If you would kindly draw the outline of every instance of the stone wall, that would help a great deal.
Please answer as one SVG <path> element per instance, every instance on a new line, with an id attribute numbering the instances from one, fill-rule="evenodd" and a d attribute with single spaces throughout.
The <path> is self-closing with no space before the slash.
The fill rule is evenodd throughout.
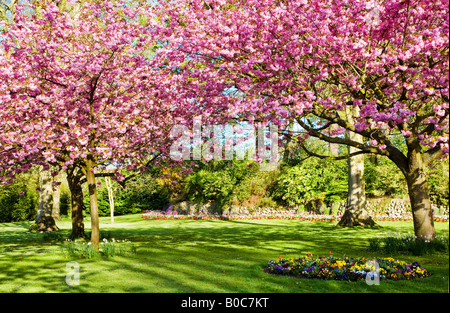
<path id="1" fill-rule="evenodd" d="M 195 213 L 206 213 L 213 214 L 217 213 L 228 214 L 247 214 L 251 213 L 262 214 L 270 214 L 277 213 L 281 211 L 294 213 L 301 209 L 297 207 L 291 208 L 253 208 L 241 206 L 233 206 L 220 208 L 216 202 L 212 201 L 204 203 L 196 203 L 192 201 L 184 201 L 174 204 L 171 208 L 172 212 L 176 210 L 177 214 L 187 215 L 191 215 Z M 371 216 L 381 215 L 386 215 L 392 217 L 411 217 L 411 208 L 409 199 L 389 198 L 379 198 L 375 199 L 367 199 L 367 208 Z M 333 204 L 331 207 L 322 207 L 320 210 L 322 214 L 337 215 L 342 215 L 345 210 L 345 201 Z M 448 215 L 449 211 L 449 207 L 441 207 L 433 206 L 436 215 Z"/>

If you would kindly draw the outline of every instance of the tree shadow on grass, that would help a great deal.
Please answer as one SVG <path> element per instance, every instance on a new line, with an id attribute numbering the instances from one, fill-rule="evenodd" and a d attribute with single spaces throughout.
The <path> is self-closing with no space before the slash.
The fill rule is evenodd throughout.
<path id="1" fill-rule="evenodd" d="M 8 242 L 15 250 L 0 258 L 0 276 L 3 283 L 8 284 L 8 292 L 44 292 L 232 292 L 401 292 L 406 289 L 410 292 L 420 292 L 438 290 L 442 284 L 436 277 L 428 281 L 412 282 L 384 282 L 379 286 L 369 286 L 362 282 L 320 281 L 275 276 L 264 273 L 263 269 L 270 259 L 275 259 L 280 255 L 287 257 L 301 256 L 307 253 L 326 254 L 331 250 L 335 256 L 360 256 L 371 255 L 367 250 L 368 239 L 381 233 L 405 231 L 413 227 L 385 227 L 378 229 L 341 228 L 333 224 L 316 222 L 270 221 L 184 221 L 162 221 L 135 224 L 121 228 L 121 224 L 109 225 L 103 228 L 115 239 L 130 239 L 138 248 L 136 255 L 88 260 L 77 260 L 81 267 L 81 281 L 79 286 L 69 286 L 65 283 L 66 263 L 71 260 L 58 256 L 49 256 L 45 251 L 45 247 L 52 247 L 50 243 L 21 241 L 22 236 L 11 237 Z M 430 288 L 430 281 L 436 282 L 436 287 Z"/>
<path id="2" fill-rule="evenodd" d="M 285 222 L 269 223 L 258 221 L 198 221 L 194 224 L 181 221 L 173 221 L 173 227 L 167 227 L 167 223 L 162 227 L 156 223 L 152 225 L 151 220 L 148 228 L 143 228 L 121 230 L 117 228 L 111 230 L 111 236 L 121 236 L 136 241 L 163 242 L 167 243 L 174 242 L 181 243 L 185 242 L 204 243 L 219 245 L 235 244 L 253 247 L 263 247 L 280 242 L 289 243 L 298 243 L 299 248 L 310 246 L 314 248 L 323 248 L 320 250 L 345 251 L 355 249 L 360 250 L 366 248 L 368 238 L 373 237 L 382 232 L 394 232 L 395 228 L 343 228 L 333 224 L 313 222 Z"/>

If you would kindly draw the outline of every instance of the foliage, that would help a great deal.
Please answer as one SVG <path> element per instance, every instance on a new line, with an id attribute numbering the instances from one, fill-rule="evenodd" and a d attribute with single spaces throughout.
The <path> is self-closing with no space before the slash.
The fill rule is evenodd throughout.
<path id="1" fill-rule="evenodd" d="M 61 252 L 68 257 L 73 258 L 73 257 L 80 258 L 84 258 L 89 259 L 94 258 L 99 255 L 98 254 L 93 247 L 90 242 L 86 243 L 87 242 L 80 242 L 72 241 L 68 238 L 61 246 Z"/>
<path id="2" fill-rule="evenodd" d="M 230 199 L 229 204 L 234 205 L 241 205 L 249 207 L 277 207 L 278 203 L 271 197 L 271 192 L 275 185 L 280 172 L 278 171 L 260 171 L 252 172 L 245 176 L 234 188 Z"/>
<path id="3" fill-rule="evenodd" d="M 283 202 L 290 206 L 306 205 L 307 206 L 321 205 L 323 203 L 338 202 L 346 198 L 347 190 L 347 176 L 345 162 L 328 162 L 315 158 L 311 158 L 300 164 L 295 166 L 286 168 L 280 175 L 274 187 L 273 198 Z"/>
<path id="4" fill-rule="evenodd" d="M 244 181 L 250 177 L 253 177 L 259 173 L 258 168 L 258 164 L 252 161 L 242 161 L 237 160 L 233 161 L 223 161 L 217 162 L 213 161 L 210 165 L 201 164 L 198 169 L 186 177 L 184 183 L 186 198 L 192 201 L 203 202 L 210 200 L 214 200 L 224 204 L 229 201 L 235 201 L 242 198 L 241 194 L 245 192 L 245 196 L 250 196 L 250 193 L 243 191 L 241 186 L 249 186 Z"/>
<path id="5" fill-rule="evenodd" d="M 369 251 L 378 252 L 383 252 L 388 254 L 411 253 L 414 255 L 420 255 L 429 254 L 435 252 L 449 252 L 449 239 L 448 235 L 439 236 L 438 235 L 434 241 L 420 240 L 416 240 L 416 238 L 410 234 L 405 235 L 401 234 L 394 235 L 390 235 L 382 237 L 369 238 Z"/>
<path id="6" fill-rule="evenodd" d="M 232 190 L 234 182 L 229 172 L 224 170 L 215 172 L 203 170 L 203 169 L 187 177 L 186 180 L 185 189 L 190 201 L 203 202 L 209 200 L 220 200 L 228 197 Z"/>
<path id="7" fill-rule="evenodd" d="M 366 194 L 377 197 L 380 196 L 406 197 L 408 193 L 406 181 L 403 175 L 395 165 L 389 159 L 382 157 L 369 157 L 365 159 L 365 172 Z M 448 158 L 433 162 L 427 169 L 427 179 L 430 191 L 430 199 L 435 205 L 444 206 L 448 206 L 449 191 Z"/>
<path id="8" fill-rule="evenodd" d="M 118 189 L 120 192 L 117 198 L 118 203 L 117 205 L 119 214 L 127 214 L 130 210 L 134 213 L 140 212 L 143 210 L 156 209 L 160 209 L 166 206 L 169 202 L 169 196 L 170 196 L 168 187 L 160 182 L 159 180 L 154 178 L 150 173 L 144 173 L 127 182 L 126 189 Z"/>
<path id="9" fill-rule="evenodd" d="M 158 179 L 154 178 L 151 174 L 146 172 L 133 178 L 132 180 L 128 181 L 125 188 L 123 188 L 116 183 L 113 182 L 114 195 L 114 215 L 122 215 L 142 212 L 144 210 L 158 210 L 164 208 L 169 202 L 170 192 L 168 186 L 161 183 Z M 110 207 L 108 193 L 106 188 L 106 184 L 102 184 L 98 189 L 98 198 L 99 216 L 110 216 Z M 89 207 L 89 197 L 87 191 L 84 194 L 84 202 L 86 207 Z"/>
<path id="10" fill-rule="evenodd" d="M 439 162 L 435 162 L 428 169 L 428 173 L 427 177 L 430 190 L 430 197 L 433 203 L 444 206 L 449 207 L 449 159 L 447 158 Z"/>
<path id="11" fill-rule="evenodd" d="M 73 257 L 80 258 L 90 259 L 95 258 L 99 256 L 110 257 L 120 256 L 124 256 L 132 254 L 136 254 L 136 247 L 128 240 L 116 240 L 113 238 L 109 240 L 104 237 L 100 244 L 100 248 L 99 252 L 96 252 L 91 244 L 91 242 L 73 241 L 69 239 L 65 240 L 60 247 L 62 253 L 68 257 L 73 258 Z"/>
<path id="12" fill-rule="evenodd" d="M 364 169 L 366 194 L 374 196 L 388 196 L 405 197 L 408 193 L 406 181 L 403 175 L 393 162 L 383 157 L 376 157 L 372 162 L 370 157 L 365 159 Z"/>
<path id="13" fill-rule="evenodd" d="M 267 272 L 273 274 L 295 276 L 301 278 L 313 278 L 329 280 L 340 280 L 355 281 L 365 279 L 367 275 L 379 275 L 380 279 L 402 280 L 403 279 L 408 280 L 428 277 L 432 274 L 421 266 L 418 262 L 408 263 L 390 258 L 378 258 L 368 259 L 364 257 L 354 258 L 355 257 L 336 258 L 330 253 L 329 257 L 322 256 L 315 259 L 311 253 L 303 257 L 284 259 L 280 256 L 277 260 L 269 262 L 266 268 Z"/>
<path id="14" fill-rule="evenodd" d="M 28 174 L 21 174 L 11 185 L 0 185 L 0 222 L 24 221 L 33 219 L 36 215 L 39 199 L 39 195 L 35 188 L 38 186 L 36 178 L 38 177 Z"/>
<path id="15" fill-rule="evenodd" d="M 60 215 L 68 215 L 70 211 L 71 205 L 71 196 L 69 192 L 65 192 L 63 191 L 61 192 L 60 201 Z"/>

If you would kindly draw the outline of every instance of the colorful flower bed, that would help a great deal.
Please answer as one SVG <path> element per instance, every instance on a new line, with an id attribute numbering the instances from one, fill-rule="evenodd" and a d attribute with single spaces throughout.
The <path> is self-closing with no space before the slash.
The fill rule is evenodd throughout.
<path id="1" fill-rule="evenodd" d="M 311 278 L 329 280 L 335 280 L 356 281 L 366 279 L 367 274 L 370 273 L 371 277 L 378 275 L 381 280 L 385 279 L 394 280 L 406 280 L 424 278 L 432 274 L 424 268 L 417 262 L 409 264 L 403 261 L 396 260 L 392 258 L 383 258 L 367 259 L 363 257 L 355 258 L 350 257 L 340 258 L 336 258 L 332 255 L 328 256 L 314 257 L 311 253 L 303 257 L 291 258 L 284 259 L 280 255 L 277 260 L 271 260 L 265 269 L 267 273 L 279 275 L 295 276 L 301 278 Z"/>
<path id="2" fill-rule="evenodd" d="M 221 215 L 217 213 L 212 214 L 208 213 L 195 213 L 191 215 L 168 214 L 163 211 L 148 211 L 142 214 L 143 219 L 157 220 L 161 219 L 165 220 L 172 219 L 192 219 L 196 220 L 200 219 L 207 220 L 252 220 L 275 219 L 293 220 L 312 221 L 321 221 L 328 222 L 339 221 L 341 215 L 328 215 L 306 214 L 288 214 L 284 213 L 278 214 L 237 214 Z"/>
<path id="3" fill-rule="evenodd" d="M 338 222 L 342 215 L 333 215 L 302 213 L 283 212 L 271 214 L 260 214 L 256 213 L 252 214 L 227 214 L 223 215 L 216 213 L 207 213 L 201 212 L 190 215 L 181 215 L 176 213 L 176 211 L 147 211 L 142 214 L 143 219 L 155 220 L 182 219 L 192 219 L 196 220 L 200 219 L 207 220 L 252 220 L 275 219 L 289 220 L 331 222 Z M 403 217 L 394 217 L 381 215 L 372 216 L 375 221 L 412 221 L 412 218 L 407 216 Z M 447 216 L 434 216 L 434 222 L 448 222 Z"/>

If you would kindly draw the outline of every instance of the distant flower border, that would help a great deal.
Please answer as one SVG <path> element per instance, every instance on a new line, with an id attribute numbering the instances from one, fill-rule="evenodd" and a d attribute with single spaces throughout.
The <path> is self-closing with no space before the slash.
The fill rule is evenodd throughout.
<path id="1" fill-rule="evenodd" d="M 417 262 L 409 263 L 391 258 L 377 258 L 353 257 L 335 258 L 331 253 L 328 257 L 323 256 L 314 258 L 312 253 L 303 257 L 289 258 L 282 258 L 280 255 L 277 260 L 271 260 L 265 268 L 265 273 L 302 278 L 329 280 L 358 281 L 365 280 L 368 273 L 375 276 L 379 275 L 380 280 L 408 280 L 425 278 L 432 274 Z"/>
<path id="2" fill-rule="evenodd" d="M 155 220 L 178 220 L 182 219 L 203 220 L 263 220 L 267 219 L 280 220 L 293 220 L 318 222 L 337 222 L 341 219 L 342 215 L 324 215 L 320 214 L 298 213 L 260 214 L 230 214 L 222 215 L 218 213 L 208 213 L 200 212 L 189 215 L 178 214 L 176 211 L 158 211 L 145 211 L 142 215 L 142 219 Z M 396 217 L 377 215 L 372 217 L 376 221 L 412 221 L 412 218 L 408 217 Z M 448 222 L 448 218 L 445 216 L 434 216 L 434 222 Z"/>

